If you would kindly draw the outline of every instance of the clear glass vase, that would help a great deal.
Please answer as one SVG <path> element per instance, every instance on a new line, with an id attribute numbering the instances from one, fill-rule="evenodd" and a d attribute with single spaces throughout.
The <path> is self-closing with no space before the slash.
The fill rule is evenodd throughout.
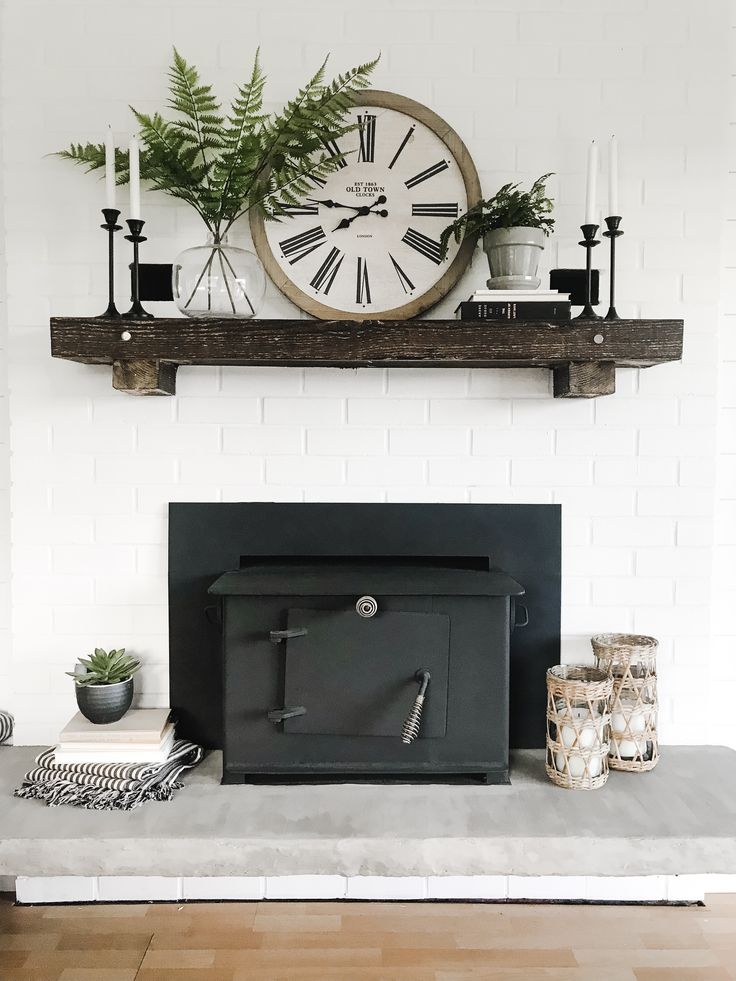
<path id="1" fill-rule="evenodd" d="M 209 236 L 207 244 L 187 249 L 178 255 L 173 264 L 173 295 L 178 308 L 185 314 L 192 317 L 241 318 L 251 318 L 257 315 L 264 297 L 266 282 L 265 272 L 257 256 L 250 251 L 232 246 L 228 242 L 226 235 L 221 238 Z"/>

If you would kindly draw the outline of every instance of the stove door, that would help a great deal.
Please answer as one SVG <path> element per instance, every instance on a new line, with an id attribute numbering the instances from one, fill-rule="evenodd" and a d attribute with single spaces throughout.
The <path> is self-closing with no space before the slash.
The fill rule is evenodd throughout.
<path id="1" fill-rule="evenodd" d="M 306 609 L 289 609 L 287 622 L 288 630 L 306 629 L 306 634 L 286 639 L 285 706 L 305 706 L 306 714 L 284 720 L 284 732 L 310 734 L 400 737 L 402 725 L 411 708 L 419 687 L 414 674 L 422 668 L 431 672 L 419 738 L 442 737 L 446 732 L 449 649 L 449 616 L 408 612 L 379 612 L 366 620 L 355 612 Z"/>

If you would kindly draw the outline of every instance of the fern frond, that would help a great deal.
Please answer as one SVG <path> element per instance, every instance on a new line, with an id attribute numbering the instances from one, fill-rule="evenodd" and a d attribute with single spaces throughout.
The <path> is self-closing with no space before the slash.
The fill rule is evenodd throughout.
<path id="1" fill-rule="evenodd" d="M 366 85 L 377 60 L 361 65 L 325 83 L 326 60 L 280 112 L 270 114 L 262 112 L 265 80 L 257 51 L 249 80 L 240 86 L 225 115 L 209 84 L 202 83 L 198 71 L 175 50 L 168 77 L 170 96 L 167 105 L 176 114 L 169 120 L 159 113 L 147 114 L 132 110 L 140 128 L 141 146 L 140 173 L 154 188 L 185 201 L 199 213 L 212 233 L 221 234 L 242 214 L 252 207 L 261 207 L 268 217 L 277 219 L 335 170 L 341 160 L 325 148 L 355 128 L 345 117 L 356 96 Z M 57 154 L 92 171 L 105 167 L 104 144 L 74 144 Z M 128 151 L 116 150 L 117 183 L 126 183 L 129 178 Z"/>
<path id="2" fill-rule="evenodd" d="M 183 141 L 188 141 L 196 146 L 202 158 L 203 165 L 208 164 L 206 150 L 216 150 L 222 146 L 221 130 L 223 121 L 221 106 L 213 94 L 211 85 L 202 84 L 196 67 L 189 65 L 176 48 L 173 48 L 174 59 L 169 71 L 170 94 L 169 107 L 185 118 L 172 120 L 171 127 L 178 132 Z"/>
<path id="3" fill-rule="evenodd" d="M 259 162 L 253 143 L 254 134 L 265 122 L 268 117 L 262 114 L 263 94 L 266 78 L 260 66 L 260 50 L 256 49 L 250 80 L 239 87 L 227 118 L 227 125 L 223 129 L 223 149 L 213 175 L 213 185 L 219 189 L 221 201 L 220 210 L 222 218 L 239 208 L 248 191 Z"/>

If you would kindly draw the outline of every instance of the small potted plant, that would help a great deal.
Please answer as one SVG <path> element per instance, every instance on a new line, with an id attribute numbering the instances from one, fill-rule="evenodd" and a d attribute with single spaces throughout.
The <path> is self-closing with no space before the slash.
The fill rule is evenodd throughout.
<path id="1" fill-rule="evenodd" d="M 105 651 L 98 647 L 90 658 L 79 658 L 73 672 L 66 672 L 74 678 L 77 704 L 82 714 L 93 724 L 109 724 L 122 718 L 131 706 L 134 688 L 133 676 L 140 668 L 141 664 L 139 660 L 125 653 L 125 649 Z"/>
<path id="2" fill-rule="evenodd" d="M 537 270 L 545 239 L 554 229 L 553 201 L 547 197 L 545 183 L 552 174 L 548 173 L 537 179 L 528 191 L 519 191 L 519 184 L 509 183 L 501 187 L 495 195 L 487 200 L 483 199 L 443 230 L 440 241 L 444 256 L 451 237 L 457 241 L 470 236 L 483 239 L 483 247 L 488 257 L 491 278 L 487 282 L 488 289 L 536 289 L 540 285 Z"/>

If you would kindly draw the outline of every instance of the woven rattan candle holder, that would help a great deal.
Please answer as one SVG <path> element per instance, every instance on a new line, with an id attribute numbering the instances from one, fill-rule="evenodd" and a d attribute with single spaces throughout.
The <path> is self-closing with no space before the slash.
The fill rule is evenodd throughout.
<path id="1" fill-rule="evenodd" d="M 634 772 L 653 770 L 659 759 L 657 728 L 657 710 L 658 706 L 656 666 L 657 640 L 649 636 L 624 634 L 601 634 L 590 638 L 598 667 L 611 675 L 613 684 L 611 703 L 611 735 L 609 764 L 612 769 Z"/>
<path id="2" fill-rule="evenodd" d="M 554 784 L 565 789 L 593 790 L 603 786 L 608 778 L 608 766 L 610 719 L 610 702 L 613 680 L 609 673 L 587 665 L 556 665 L 547 670 L 547 713 L 546 772 Z"/>

